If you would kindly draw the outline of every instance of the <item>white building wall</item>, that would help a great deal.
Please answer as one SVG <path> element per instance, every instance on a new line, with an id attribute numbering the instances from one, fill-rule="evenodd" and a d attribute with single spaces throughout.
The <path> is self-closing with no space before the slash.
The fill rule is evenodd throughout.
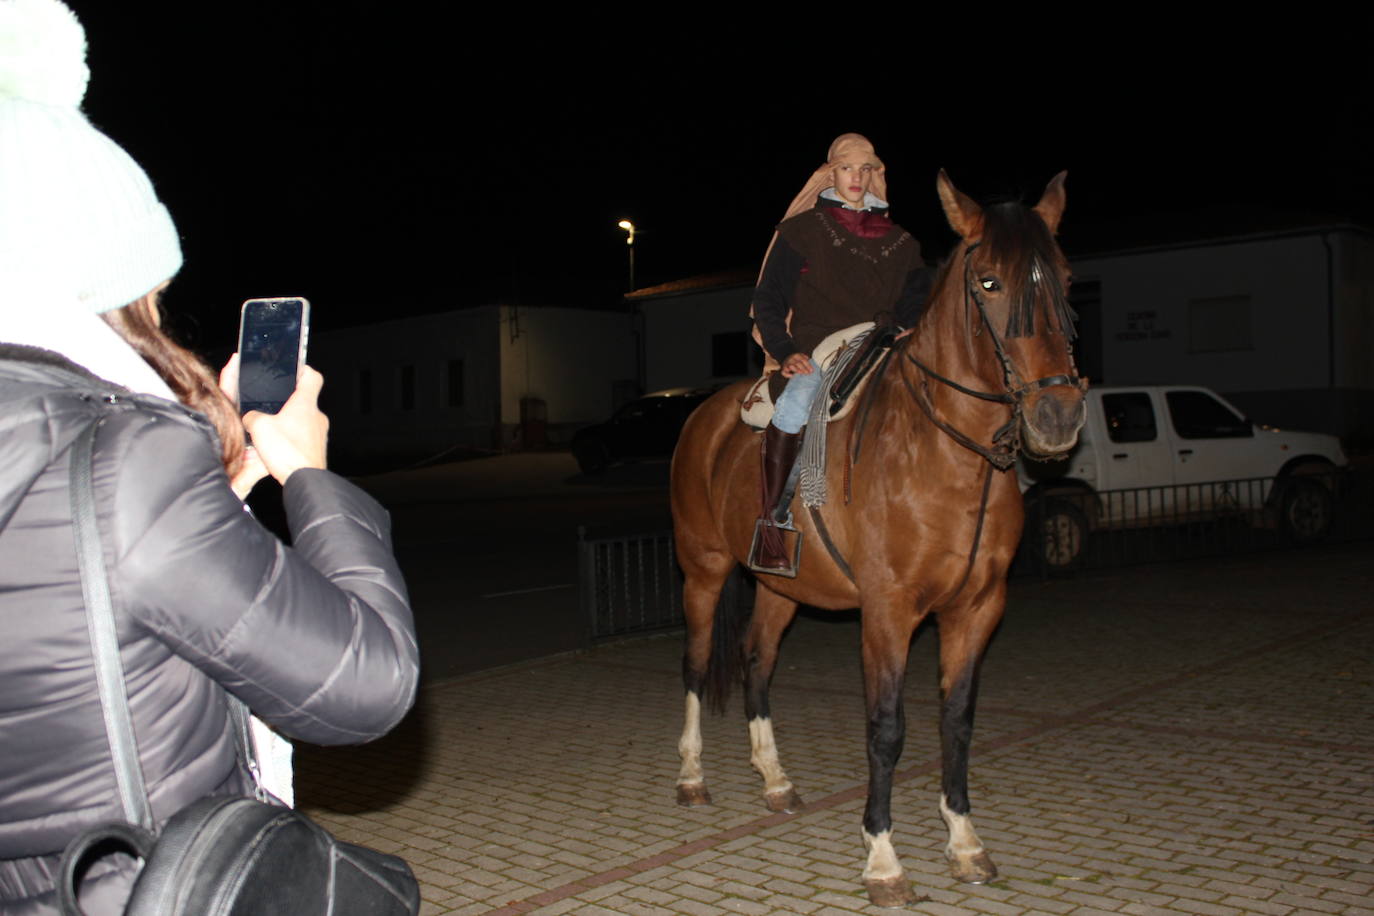
<path id="1" fill-rule="evenodd" d="M 644 301 L 640 306 L 645 318 L 646 352 L 646 390 L 652 391 L 681 386 L 700 386 L 726 379 L 712 377 L 712 339 L 715 334 L 748 331 L 752 326 L 748 313 L 752 287 L 734 287 Z"/>
<path id="2" fill-rule="evenodd" d="M 507 425 L 521 422 L 521 399 L 536 398 L 545 402 L 549 427 L 556 431 L 607 419 L 615 407 L 614 396 L 617 382 L 628 383 L 634 379 L 636 358 L 633 316 L 626 313 L 551 307 L 537 308 L 501 306 L 498 342 L 501 370 L 501 419 Z"/>
<path id="3" fill-rule="evenodd" d="M 495 346 L 497 309 L 490 306 L 373 324 L 314 335 L 310 344 L 311 362 L 325 374 L 326 384 L 322 401 L 331 418 L 331 443 L 345 455 L 404 454 L 418 458 L 457 446 L 492 448 L 499 419 L 499 355 Z M 461 403 L 450 403 L 449 370 L 454 361 L 462 361 Z M 403 377 L 408 371 L 414 379 L 411 406 L 403 405 Z"/>
<path id="4" fill-rule="evenodd" d="M 1320 388 L 1328 385 L 1327 257 L 1320 237 L 1301 237 L 1073 260 L 1075 279 L 1101 281 L 1104 382 L 1111 384 L 1192 383 L 1232 392 L 1294 388 Z M 1250 348 L 1231 350 L 1197 349 L 1190 333 L 1190 308 L 1195 300 L 1243 297 L 1249 300 Z"/>
<path id="5" fill-rule="evenodd" d="M 1334 318 L 1334 381 L 1338 387 L 1374 390 L 1374 258 L 1374 239 L 1363 236 L 1346 235 L 1336 249 L 1336 306 Z"/>
<path id="6" fill-rule="evenodd" d="M 326 375 L 322 404 L 331 417 L 331 448 L 345 463 L 385 456 L 416 461 L 458 448 L 506 449 L 566 441 L 576 427 L 605 419 L 614 411 L 614 392 L 634 385 L 636 355 L 632 315 L 565 308 L 531 308 L 490 305 L 316 334 L 310 344 L 310 361 Z M 521 400 L 539 398 L 545 408 L 535 416 L 537 431 L 522 428 Z M 455 404 L 448 372 L 460 361 L 463 375 L 459 402 Z M 407 407 L 404 380 L 408 372 L 413 379 L 413 397 Z"/>

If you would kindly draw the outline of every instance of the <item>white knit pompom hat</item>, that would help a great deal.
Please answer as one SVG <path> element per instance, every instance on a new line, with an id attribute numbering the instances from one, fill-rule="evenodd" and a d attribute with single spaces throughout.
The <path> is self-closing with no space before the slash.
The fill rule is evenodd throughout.
<path id="1" fill-rule="evenodd" d="M 47 306 L 98 313 L 130 304 L 175 275 L 183 262 L 178 237 L 167 209 L 158 201 L 147 175 L 129 155 L 91 124 L 80 110 L 89 74 L 85 59 L 85 33 L 74 14 L 58 0 L 0 0 L 0 311 Z"/>

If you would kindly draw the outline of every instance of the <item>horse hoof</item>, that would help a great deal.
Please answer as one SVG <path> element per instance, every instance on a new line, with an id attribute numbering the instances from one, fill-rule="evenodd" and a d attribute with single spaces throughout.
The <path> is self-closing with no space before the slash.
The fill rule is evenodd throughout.
<path id="1" fill-rule="evenodd" d="M 712 801 L 710 794 L 704 784 L 677 785 L 677 804 L 684 807 L 695 807 L 711 805 Z"/>
<path id="2" fill-rule="evenodd" d="M 951 871 L 956 880 L 964 883 L 977 884 L 983 884 L 994 880 L 999 872 L 988 854 L 983 850 L 962 861 L 951 860 Z"/>
<path id="3" fill-rule="evenodd" d="M 765 804 L 770 812 L 781 812 L 791 814 L 799 813 L 805 809 L 805 803 L 795 789 L 790 788 L 784 791 L 764 794 Z"/>
<path id="4" fill-rule="evenodd" d="M 904 907 L 919 901 L 909 880 L 903 875 L 894 878 L 880 879 L 869 879 L 865 881 L 871 904 L 880 907 Z"/>

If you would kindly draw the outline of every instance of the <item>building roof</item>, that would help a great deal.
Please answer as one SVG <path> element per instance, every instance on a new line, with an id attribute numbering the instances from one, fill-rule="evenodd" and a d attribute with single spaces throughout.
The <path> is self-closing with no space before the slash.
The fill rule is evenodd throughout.
<path id="1" fill-rule="evenodd" d="M 717 290 L 744 287 L 753 288 L 757 278 L 757 269 L 740 269 L 694 276 L 632 291 L 624 297 L 627 301 L 635 302 Z"/>
<path id="2" fill-rule="evenodd" d="M 1183 213 L 1153 215 L 1132 220 L 1066 226 L 1059 239 L 1065 254 L 1071 260 L 1153 251 L 1204 247 L 1279 238 L 1314 235 L 1336 231 L 1368 235 L 1372 230 L 1343 218 L 1321 213 L 1276 210 L 1257 205 L 1241 207 L 1232 205 L 1194 210 Z"/>

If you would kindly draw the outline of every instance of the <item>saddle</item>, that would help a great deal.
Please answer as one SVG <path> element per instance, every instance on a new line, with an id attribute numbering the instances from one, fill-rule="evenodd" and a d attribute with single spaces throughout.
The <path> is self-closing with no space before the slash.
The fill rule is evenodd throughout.
<path id="1" fill-rule="evenodd" d="M 830 398 L 829 419 L 836 420 L 848 415 L 858 399 L 853 396 L 860 391 L 885 352 L 895 339 L 897 328 L 887 325 L 878 326 L 873 322 L 864 322 L 837 331 L 823 339 L 812 352 L 812 358 L 824 371 L 834 363 L 855 338 L 872 330 L 862 343 L 860 350 L 823 396 Z M 772 372 L 767 370 L 746 393 L 741 402 L 741 420 L 748 426 L 761 430 L 767 427 L 775 410 L 769 384 Z"/>

